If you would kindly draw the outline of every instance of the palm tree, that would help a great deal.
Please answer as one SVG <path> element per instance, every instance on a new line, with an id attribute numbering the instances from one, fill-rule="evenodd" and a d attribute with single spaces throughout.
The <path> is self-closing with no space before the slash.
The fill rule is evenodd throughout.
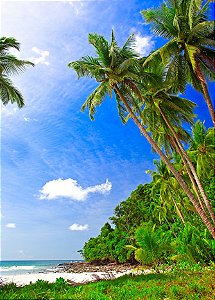
<path id="1" fill-rule="evenodd" d="M 10 102 L 12 103 L 16 102 L 18 107 L 20 108 L 24 106 L 24 101 L 23 97 L 21 93 L 13 84 L 9 76 L 18 74 L 23 71 L 29 66 L 34 66 L 34 64 L 28 61 L 19 59 L 17 58 L 9 52 L 11 48 L 12 49 L 20 50 L 20 45 L 17 40 L 11 37 L 1 37 L 0 40 L 0 97 L 3 104 L 6 105 Z"/>
<path id="2" fill-rule="evenodd" d="M 159 189 L 159 197 L 163 206 L 168 208 L 170 205 L 169 209 L 171 212 L 172 205 L 172 203 L 176 210 L 176 212 L 180 218 L 182 223 L 185 224 L 185 221 L 182 213 L 177 202 L 178 198 L 181 198 L 180 191 L 180 187 L 179 187 L 177 182 L 174 177 L 163 162 L 164 161 L 159 161 L 155 160 L 154 163 L 156 167 L 156 171 L 147 170 L 146 172 L 152 175 L 153 181 L 153 185 L 152 192 L 153 196 Z M 180 203 L 182 202 L 181 200 Z"/>
<path id="3" fill-rule="evenodd" d="M 203 0 L 198 1 L 190 0 L 167 0 L 159 8 L 144 10 L 141 12 L 147 23 L 152 23 L 152 28 L 155 34 L 170 40 L 162 47 L 151 54 L 145 62 L 146 64 L 156 57 L 161 58 L 163 63 L 167 66 L 167 74 L 165 78 L 181 92 L 184 92 L 187 81 L 191 83 L 193 87 L 202 93 L 207 104 L 214 125 L 215 127 L 215 115 L 214 110 L 207 86 L 206 78 L 215 79 L 215 73 L 214 56 L 215 52 L 214 29 L 214 22 L 207 19 L 208 2 L 203 6 Z"/>
<path id="4" fill-rule="evenodd" d="M 190 148 L 188 150 L 188 154 L 196 166 L 196 169 L 199 176 L 200 177 L 204 176 L 206 178 L 214 175 L 215 169 L 215 130 L 214 128 L 210 128 L 207 130 L 202 122 L 198 120 L 193 127 L 192 131 L 193 135 L 193 139 L 192 139 Z"/>
<path id="5" fill-rule="evenodd" d="M 77 61 L 71 62 L 68 66 L 73 68 L 79 77 L 86 77 L 95 78 L 100 84 L 88 98 L 82 107 L 82 111 L 88 106 L 91 119 L 93 119 L 96 109 L 102 102 L 108 93 L 111 97 L 113 92 L 115 93 L 117 105 L 119 110 L 119 114 L 122 120 L 125 121 L 126 116 L 131 117 L 136 125 L 155 151 L 168 166 L 171 171 L 188 197 L 215 240 L 215 229 L 207 216 L 197 202 L 194 196 L 180 175 L 175 169 L 171 162 L 161 150 L 146 129 L 141 120 L 141 111 L 137 103 L 136 99 L 143 101 L 140 91 L 138 88 L 138 83 L 143 76 L 149 76 L 149 74 L 140 73 L 140 63 L 136 54 L 133 49 L 133 36 L 130 36 L 122 48 L 117 45 L 113 31 L 110 45 L 103 36 L 95 34 L 89 34 L 89 43 L 95 47 L 97 53 L 97 57 L 86 56 Z"/>
<path id="6" fill-rule="evenodd" d="M 212 223 L 215 223 L 215 219 L 212 207 L 195 169 L 195 168 L 183 147 L 182 142 L 186 143 L 190 140 L 190 136 L 182 127 L 182 121 L 188 122 L 189 124 L 193 124 L 194 113 L 193 113 L 194 103 L 186 99 L 180 98 L 171 94 L 171 88 L 163 78 L 164 69 L 161 64 L 157 65 L 151 63 L 149 67 L 144 70 L 157 75 L 156 84 L 149 78 L 141 83 L 141 92 L 144 103 L 140 103 L 141 107 L 141 118 L 144 125 L 147 125 L 147 130 L 151 132 L 153 139 L 157 142 L 158 146 L 163 147 L 167 154 L 171 155 L 171 150 L 175 151 L 180 155 L 193 187 L 195 193 L 198 199 L 200 205 L 205 212 L 208 213 L 211 219 Z M 202 201 L 203 198 L 204 204 Z"/>

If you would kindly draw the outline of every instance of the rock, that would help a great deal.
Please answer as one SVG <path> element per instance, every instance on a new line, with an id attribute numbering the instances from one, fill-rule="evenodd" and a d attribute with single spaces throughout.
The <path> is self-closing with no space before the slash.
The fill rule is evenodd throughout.
<path id="1" fill-rule="evenodd" d="M 89 262 L 91 263 L 85 262 L 80 262 L 66 263 L 58 265 L 58 269 L 56 272 L 62 271 L 60 272 L 76 273 L 95 272 L 125 272 L 125 271 L 134 269 L 134 268 L 138 266 L 133 264 L 128 263 L 124 264 L 117 264 L 112 262 L 110 263 L 106 263 L 97 261 L 95 262 Z"/>

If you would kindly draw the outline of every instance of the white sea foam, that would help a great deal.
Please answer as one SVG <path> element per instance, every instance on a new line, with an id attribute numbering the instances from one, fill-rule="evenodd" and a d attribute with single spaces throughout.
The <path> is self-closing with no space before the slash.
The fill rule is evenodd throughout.
<path id="1" fill-rule="evenodd" d="M 4 271 L 9 271 L 24 270 L 32 270 L 36 268 L 36 266 L 11 266 L 9 267 L 0 267 L 0 272 L 2 271 L 6 272 Z"/>

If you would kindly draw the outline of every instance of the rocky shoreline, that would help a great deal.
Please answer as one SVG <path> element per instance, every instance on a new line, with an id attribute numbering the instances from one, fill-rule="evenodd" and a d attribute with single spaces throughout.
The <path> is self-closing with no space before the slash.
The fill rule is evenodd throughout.
<path id="1" fill-rule="evenodd" d="M 2 276 L 1 286 L 9 283 L 13 283 L 19 286 L 27 285 L 33 283 L 39 280 L 47 281 L 51 283 L 55 283 L 57 278 L 62 278 L 67 281 L 68 284 L 73 286 L 85 284 L 89 282 L 93 282 L 103 280 L 109 280 L 120 277 L 124 275 L 133 274 L 137 274 L 142 271 L 138 271 L 138 265 L 126 263 L 127 264 L 106 263 L 96 262 L 92 263 L 82 262 L 72 262 L 58 265 L 56 269 L 48 272 L 32 273 L 23 274 L 17 275 L 12 275 Z"/>
<path id="2" fill-rule="evenodd" d="M 125 264 L 110 263 L 94 262 L 89 263 L 87 262 L 70 262 L 72 263 L 67 263 L 59 264 L 56 272 L 76 273 L 80 273 L 97 272 L 106 272 L 104 273 L 113 272 L 122 273 L 126 271 L 133 270 L 133 269 L 138 267 L 138 265 L 136 264 L 125 263 Z"/>

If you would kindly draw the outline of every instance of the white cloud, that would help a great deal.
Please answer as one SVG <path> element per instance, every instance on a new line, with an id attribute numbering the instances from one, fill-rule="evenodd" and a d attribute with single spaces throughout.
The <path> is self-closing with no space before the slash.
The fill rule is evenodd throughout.
<path id="1" fill-rule="evenodd" d="M 7 228 L 13 229 L 16 228 L 16 224 L 14 223 L 9 223 L 4 226 Z"/>
<path id="2" fill-rule="evenodd" d="M 32 51 L 39 55 L 38 57 L 33 57 L 29 59 L 32 62 L 37 65 L 38 64 L 42 64 L 49 65 L 49 62 L 46 60 L 49 56 L 49 51 L 45 50 L 42 50 L 34 46 L 32 49 Z"/>
<path id="3" fill-rule="evenodd" d="M 110 191 L 112 187 L 112 185 L 107 179 L 105 183 L 98 185 L 92 186 L 85 188 L 81 187 L 76 180 L 70 178 L 63 180 L 65 179 L 58 178 L 60 179 L 53 180 L 46 183 L 39 192 L 40 192 L 40 196 L 39 197 L 41 200 L 46 199 L 50 200 L 62 197 L 64 197 L 77 201 L 85 201 L 89 193 L 99 193 L 104 194 Z"/>
<path id="4" fill-rule="evenodd" d="M 88 224 L 82 225 L 80 225 L 76 223 L 72 224 L 70 227 L 69 225 L 69 230 L 74 231 L 84 231 L 89 229 L 89 228 Z"/>
<path id="5" fill-rule="evenodd" d="M 150 36 L 145 36 L 143 38 L 140 34 L 136 34 L 135 37 L 135 45 L 134 49 L 135 49 L 137 53 L 144 56 L 149 54 L 153 49 L 154 45 L 154 41 L 152 41 L 152 37 Z"/>

